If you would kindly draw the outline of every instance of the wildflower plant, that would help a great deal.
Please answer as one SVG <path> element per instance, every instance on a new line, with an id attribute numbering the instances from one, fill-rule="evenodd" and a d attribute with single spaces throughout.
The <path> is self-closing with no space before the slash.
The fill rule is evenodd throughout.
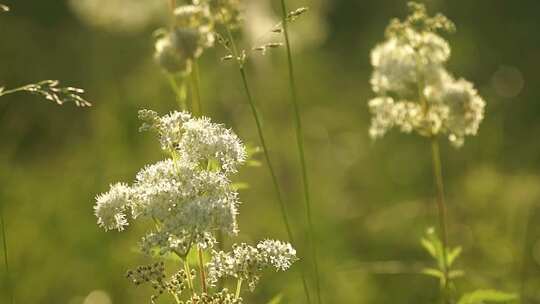
<path id="1" fill-rule="evenodd" d="M 439 135 L 446 136 L 454 147 L 460 147 L 464 144 L 465 136 L 475 136 L 484 115 L 485 102 L 478 94 L 472 83 L 461 78 L 457 79 L 446 70 L 445 65 L 451 54 L 449 43 L 438 34 L 442 32 L 455 32 L 455 24 L 442 14 L 429 17 L 425 5 L 411 2 L 409 6 L 411 13 L 405 20 L 393 19 L 386 29 L 385 41 L 374 48 L 371 53 L 371 62 L 374 69 L 370 82 L 373 90 L 377 96 L 369 101 L 369 108 L 373 116 L 369 133 L 372 138 L 376 139 L 382 137 L 392 128 L 396 128 L 405 133 L 416 133 L 430 139 L 432 156 L 434 181 L 437 191 L 437 204 L 440 238 L 432 227 L 421 241 L 422 245 L 435 260 L 437 267 L 424 269 L 423 273 L 438 278 L 440 283 L 442 302 L 446 304 L 456 303 L 456 292 L 453 280 L 464 275 L 464 271 L 453 269 L 454 261 L 461 253 L 461 247 L 450 248 L 448 238 L 448 224 L 442 170 L 438 140 Z M 457 303 L 506 302 L 515 298 L 512 294 L 495 291 L 477 291 L 463 296 Z"/>
<path id="2" fill-rule="evenodd" d="M 428 15 L 425 6 L 415 3 L 410 3 L 411 14 L 403 21 L 396 19 L 392 20 L 386 30 L 385 41 L 374 48 L 371 53 L 371 63 L 374 69 L 371 79 L 371 86 L 377 96 L 368 102 L 373 117 L 369 133 L 372 138 L 381 138 L 392 128 L 396 128 L 405 133 L 413 132 L 426 137 L 446 136 L 452 145 L 459 147 L 463 145 L 465 137 L 476 135 L 480 124 L 484 116 L 485 102 L 478 94 L 473 84 L 462 78 L 457 79 L 444 67 L 451 54 L 449 43 L 438 34 L 442 32 L 454 32 L 455 26 L 449 19 L 440 14 L 433 16 Z"/>
<path id="3" fill-rule="evenodd" d="M 98 195 L 94 209 L 99 225 L 106 230 L 124 231 L 131 221 L 146 221 L 154 224 L 138 244 L 142 252 L 156 259 L 162 259 L 172 254 L 182 259 L 183 268 L 168 276 L 163 261 L 141 266 L 126 275 L 136 284 L 150 283 L 157 293 L 152 296 L 152 301 L 156 300 L 159 294 L 168 293 L 179 303 L 242 303 L 241 292 L 242 282 L 247 282 L 250 290 L 254 289 L 264 269 L 287 270 L 297 259 L 295 250 L 290 244 L 266 239 L 255 246 L 244 244 L 234 245 L 231 252 L 216 250 L 217 234 L 223 233 L 232 237 L 238 233 L 237 215 L 240 203 L 238 194 L 230 179 L 246 161 L 246 148 L 235 133 L 221 125 L 213 123 L 206 117 L 197 118 L 186 112 L 175 112 L 162 116 L 151 110 L 141 110 L 138 115 L 143 122 L 142 131 L 152 130 L 157 134 L 161 147 L 170 157 L 155 164 L 147 166 L 140 171 L 131 185 L 121 183 L 113 184 L 108 192 Z M 228 276 L 237 279 L 236 292 L 232 293 L 216 284 Z M 190 269 L 188 258 L 191 251 L 199 253 L 199 272 Z M 195 287 L 196 276 L 200 278 L 199 290 Z M 211 257 L 207 264 L 203 262 L 205 254 Z"/>

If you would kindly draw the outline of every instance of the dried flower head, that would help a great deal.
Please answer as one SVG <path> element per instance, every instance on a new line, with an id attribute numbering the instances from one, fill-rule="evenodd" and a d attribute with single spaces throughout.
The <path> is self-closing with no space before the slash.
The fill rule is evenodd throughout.
<path id="1" fill-rule="evenodd" d="M 6 95 L 18 92 L 26 92 L 42 96 L 46 99 L 62 106 L 65 103 L 73 102 L 76 106 L 83 107 L 91 106 L 91 103 L 86 100 L 82 97 L 84 90 L 76 87 L 60 87 L 60 82 L 56 80 L 45 80 L 37 83 L 25 85 L 14 89 L 5 90 L 3 87 L 0 87 L 0 97 Z"/>
<path id="2" fill-rule="evenodd" d="M 374 69 L 370 82 L 373 90 L 378 96 L 369 101 L 369 108 L 373 115 L 370 133 L 372 138 L 382 137 L 390 128 L 397 127 L 403 132 L 409 133 L 414 131 L 420 135 L 428 137 L 445 134 L 456 148 L 463 145 L 465 136 L 476 135 L 484 114 L 485 103 L 471 83 L 461 79 L 457 80 L 446 70 L 444 65 L 450 57 L 451 52 L 448 42 L 439 35 L 439 31 L 451 32 L 455 30 L 454 24 L 444 16 L 439 14 L 433 17 L 428 15 L 424 5 L 410 2 L 411 14 L 403 21 L 396 19 L 392 20 L 386 31 L 386 40 L 374 48 L 371 54 L 371 62 Z"/>

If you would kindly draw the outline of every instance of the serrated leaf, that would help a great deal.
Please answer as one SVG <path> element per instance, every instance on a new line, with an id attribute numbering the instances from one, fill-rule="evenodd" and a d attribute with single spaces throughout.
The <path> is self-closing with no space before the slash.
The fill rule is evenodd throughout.
<path id="1" fill-rule="evenodd" d="M 448 274 L 449 278 L 452 279 L 461 277 L 465 276 L 465 271 L 461 270 L 450 270 Z"/>
<path id="2" fill-rule="evenodd" d="M 272 298 L 267 304 L 277 304 L 281 303 L 282 299 L 283 299 L 283 295 L 282 294 L 278 294 Z"/>
<path id="3" fill-rule="evenodd" d="M 447 257 L 448 265 L 451 266 L 453 264 L 457 257 L 459 257 L 462 251 L 462 247 L 460 246 L 454 248 L 448 252 Z"/>
<path id="4" fill-rule="evenodd" d="M 263 164 L 258 160 L 251 159 L 253 160 L 248 160 L 246 163 L 247 166 L 252 167 L 259 167 Z"/>
<path id="5" fill-rule="evenodd" d="M 249 188 L 250 187 L 248 183 L 242 182 L 236 182 L 238 183 L 233 183 L 232 185 L 233 189 L 238 190 L 244 190 Z"/>
<path id="6" fill-rule="evenodd" d="M 494 290 L 488 289 L 483 290 L 477 290 L 470 293 L 464 294 L 459 301 L 458 304 L 482 304 L 491 302 L 495 302 L 500 303 L 513 301 L 519 298 L 515 294 Z"/>
<path id="7" fill-rule="evenodd" d="M 444 274 L 440 270 L 432 268 L 425 268 L 423 269 L 422 269 L 421 273 L 430 276 L 435 277 L 439 279 L 443 279 L 444 278 Z"/>
<path id="8" fill-rule="evenodd" d="M 432 243 L 427 239 L 422 237 L 420 241 L 422 246 L 430 255 L 436 259 L 437 259 L 437 254 L 436 249 L 433 243 Z"/>

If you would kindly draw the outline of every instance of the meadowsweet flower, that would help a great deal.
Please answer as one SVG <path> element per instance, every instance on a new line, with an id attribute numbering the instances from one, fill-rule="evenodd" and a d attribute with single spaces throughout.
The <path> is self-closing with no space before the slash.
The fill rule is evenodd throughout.
<path id="1" fill-rule="evenodd" d="M 232 252 L 215 251 L 211 260 L 208 264 L 208 280 L 209 284 L 213 285 L 222 277 L 229 276 L 244 280 L 248 283 L 250 290 L 254 289 L 260 279 L 261 272 L 267 268 L 272 268 L 283 271 L 287 269 L 297 260 L 295 251 L 290 244 L 271 240 L 267 240 L 260 243 L 255 247 L 243 243 L 238 245 L 234 244 Z"/>
<path id="2" fill-rule="evenodd" d="M 162 29 L 158 31 L 157 39 L 155 43 L 155 52 L 154 57 L 157 63 L 168 72 L 172 74 L 189 74 L 191 70 L 192 61 L 200 56 L 205 49 L 214 46 L 215 37 L 213 27 L 213 22 L 208 8 L 204 6 L 194 5 L 185 5 L 177 7 L 174 11 L 174 22 L 171 28 L 166 30 Z"/>
<path id="3" fill-rule="evenodd" d="M 200 56 L 205 48 L 208 48 L 213 46 L 215 39 L 213 29 L 213 22 L 208 8 L 196 5 L 184 5 L 175 9 L 174 13 L 175 17 L 175 23 L 171 35 L 173 43 L 176 49 L 186 54 L 188 58 L 196 58 Z"/>
<path id="4" fill-rule="evenodd" d="M 126 184 L 118 183 L 111 186 L 108 192 L 101 194 L 96 197 L 96 204 L 94 208 L 95 214 L 98 219 L 98 225 L 102 227 L 106 230 L 111 230 L 115 229 L 119 231 L 123 231 L 125 226 L 128 226 L 128 222 L 126 216 L 126 212 L 129 209 L 131 193 L 131 189 Z"/>
<path id="5" fill-rule="evenodd" d="M 425 8 L 422 4 L 410 3 L 412 12 L 405 21 L 392 20 L 386 31 L 386 40 L 374 48 L 371 54 L 371 62 L 374 70 L 370 81 L 373 91 L 378 95 L 367 103 L 373 116 L 369 133 L 372 138 L 378 138 L 394 127 L 405 133 L 415 132 L 423 136 L 429 137 L 441 134 L 446 135 L 454 146 L 459 147 L 464 143 L 464 136 L 476 135 L 484 114 L 485 103 L 471 83 L 463 79 L 456 80 L 445 68 L 444 64 L 449 60 L 451 52 L 449 44 L 437 32 L 441 30 L 450 32 L 455 29 L 452 22 L 440 14 L 433 17 L 428 16 Z"/>
<path id="6" fill-rule="evenodd" d="M 189 299 L 184 303 L 189 304 L 243 304 L 243 299 L 239 297 L 237 298 L 234 294 L 229 292 L 227 288 L 225 288 L 220 291 L 216 293 L 212 294 L 204 293 L 200 294 L 195 294 Z"/>
<path id="7" fill-rule="evenodd" d="M 191 61 L 185 52 L 181 49 L 177 48 L 173 45 L 172 36 L 170 33 L 165 33 L 156 40 L 155 46 L 154 59 L 163 69 L 169 73 L 174 74 L 178 73 L 181 74 L 189 74 L 191 71 Z"/>
<path id="8" fill-rule="evenodd" d="M 234 235 L 238 230 L 236 221 L 237 207 L 239 203 L 237 195 L 226 176 L 219 172 L 200 170 L 182 162 L 176 163 L 169 159 L 147 167 L 138 173 L 133 187 L 133 217 L 144 217 L 156 220 L 160 223 L 160 231 L 154 231 L 145 237 L 142 246 L 145 252 L 150 252 L 152 248 L 158 247 L 161 253 L 173 251 L 185 252 L 193 243 L 202 248 L 211 247 L 215 241 L 213 233 L 218 230 Z"/>
<path id="9" fill-rule="evenodd" d="M 197 165 L 203 164 L 205 166 L 215 161 L 223 172 L 230 173 L 236 172 L 238 167 L 245 162 L 247 155 L 245 147 L 236 134 L 222 125 L 213 123 L 207 117 L 197 118 L 193 118 L 188 112 L 173 112 L 160 118 L 154 111 L 143 110 L 139 112 L 139 117 L 145 122 L 140 130 L 154 130 L 158 132 L 161 145 L 164 150 L 169 151 L 173 151 L 178 154 L 182 163 Z"/>

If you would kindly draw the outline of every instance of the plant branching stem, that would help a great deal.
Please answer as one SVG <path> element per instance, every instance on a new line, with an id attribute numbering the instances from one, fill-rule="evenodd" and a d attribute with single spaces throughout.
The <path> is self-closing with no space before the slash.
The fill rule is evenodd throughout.
<path id="1" fill-rule="evenodd" d="M 445 303 L 450 303 L 449 294 L 449 271 L 447 249 L 448 251 L 447 214 L 445 200 L 444 187 L 441 162 L 440 157 L 439 145 L 436 137 L 434 136 L 431 140 L 431 146 L 434 178 L 437 190 L 437 205 L 440 229 L 440 233 L 442 242 L 443 264 L 444 283 L 443 298 Z"/>
<path id="2" fill-rule="evenodd" d="M 192 107 L 188 106 L 187 101 L 187 90 L 185 82 L 186 81 L 182 81 L 179 86 L 178 82 L 173 75 L 168 75 L 168 77 L 171 87 L 173 90 L 176 96 L 176 100 L 180 109 L 180 110 L 187 111 L 192 111 Z"/>
<path id="3" fill-rule="evenodd" d="M 302 122 L 298 100 L 297 88 L 295 78 L 293 62 L 288 27 L 288 12 L 285 0 L 280 0 L 282 17 L 283 32 L 285 39 L 287 58 L 289 82 L 291 95 L 291 101 L 294 111 L 295 125 L 297 144 L 301 168 L 305 202 L 305 208 L 308 225 L 308 235 L 311 251 L 311 256 L 313 264 L 317 298 L 319 304 L 322 302 L 321 297 L 321 290 L 319 272 L 319 268 L 317 258 L 317 247 L 314 233 L 311 206 L 310 187 L 305 156 L 305 153 Z"/>
<path id="4" fill-rule="evenodd" d="M 284 223 L 289 240 L 291 243 L 295 243 L 286 207 L 282 195 L 276 174 L 270 156 L 265 137 L 261 119 L 256 106 L 254 102 L 248 82 L 244 66 L 244 62 L 241 61 L 235 40 L 229 28 L 227 28 L 227 33 L 230 39 L 233 55 L 237 61 L 243 85 L 250 108 L 256 124 L 259 139 L 263 149 L 264 155 L 274 188 L 281 213 L 282 219 Z M 301 270 L 301 277 L 305 294 L 309 304 L 311 300 L 304 270 Z"/>
<path id="5" fill-rule="evenodd" d="M 235 300 L 237 300 L 240 296 L 241 290 L 243 279 L 242 280 L 241 278 L 237 280 L 236 290 L 235 295 Z"/>
<path id="6" fill-rule="evenodd" d="M 184 270 L 188 279 L 188 287 L 193 295 L 195 294 L 193 281 L 192 278 L 191 271 L 188 260 L 187 259 L 187 254 L 185 258 L 183 261 L 184 266 Z"/>
<path id="7" fill-rule="evenodd" d="M 5 221 L 3 211 L 3 207 L 1 203 L 0 206 L 0 225 L 2 234 L 3 246 L 4 261 L 6 278 L 6 283 L 10 301 L 11 304 L 15 303 L 14 302 L 14 297 L 13 286 L 11 280 L 9 265 L 8 254 L 8 250 L 7 235 L 5 225 Z"/>
<path id="8" fill-rule="evenodd" d="M 203 257 L 203 253 L 202 249 L 198 248 L 198 256 L 200 272 L 201 287 L 203 292 L 206 293 L 208 292 L 206 282 L 206 277 L 205 273 Z"/>

